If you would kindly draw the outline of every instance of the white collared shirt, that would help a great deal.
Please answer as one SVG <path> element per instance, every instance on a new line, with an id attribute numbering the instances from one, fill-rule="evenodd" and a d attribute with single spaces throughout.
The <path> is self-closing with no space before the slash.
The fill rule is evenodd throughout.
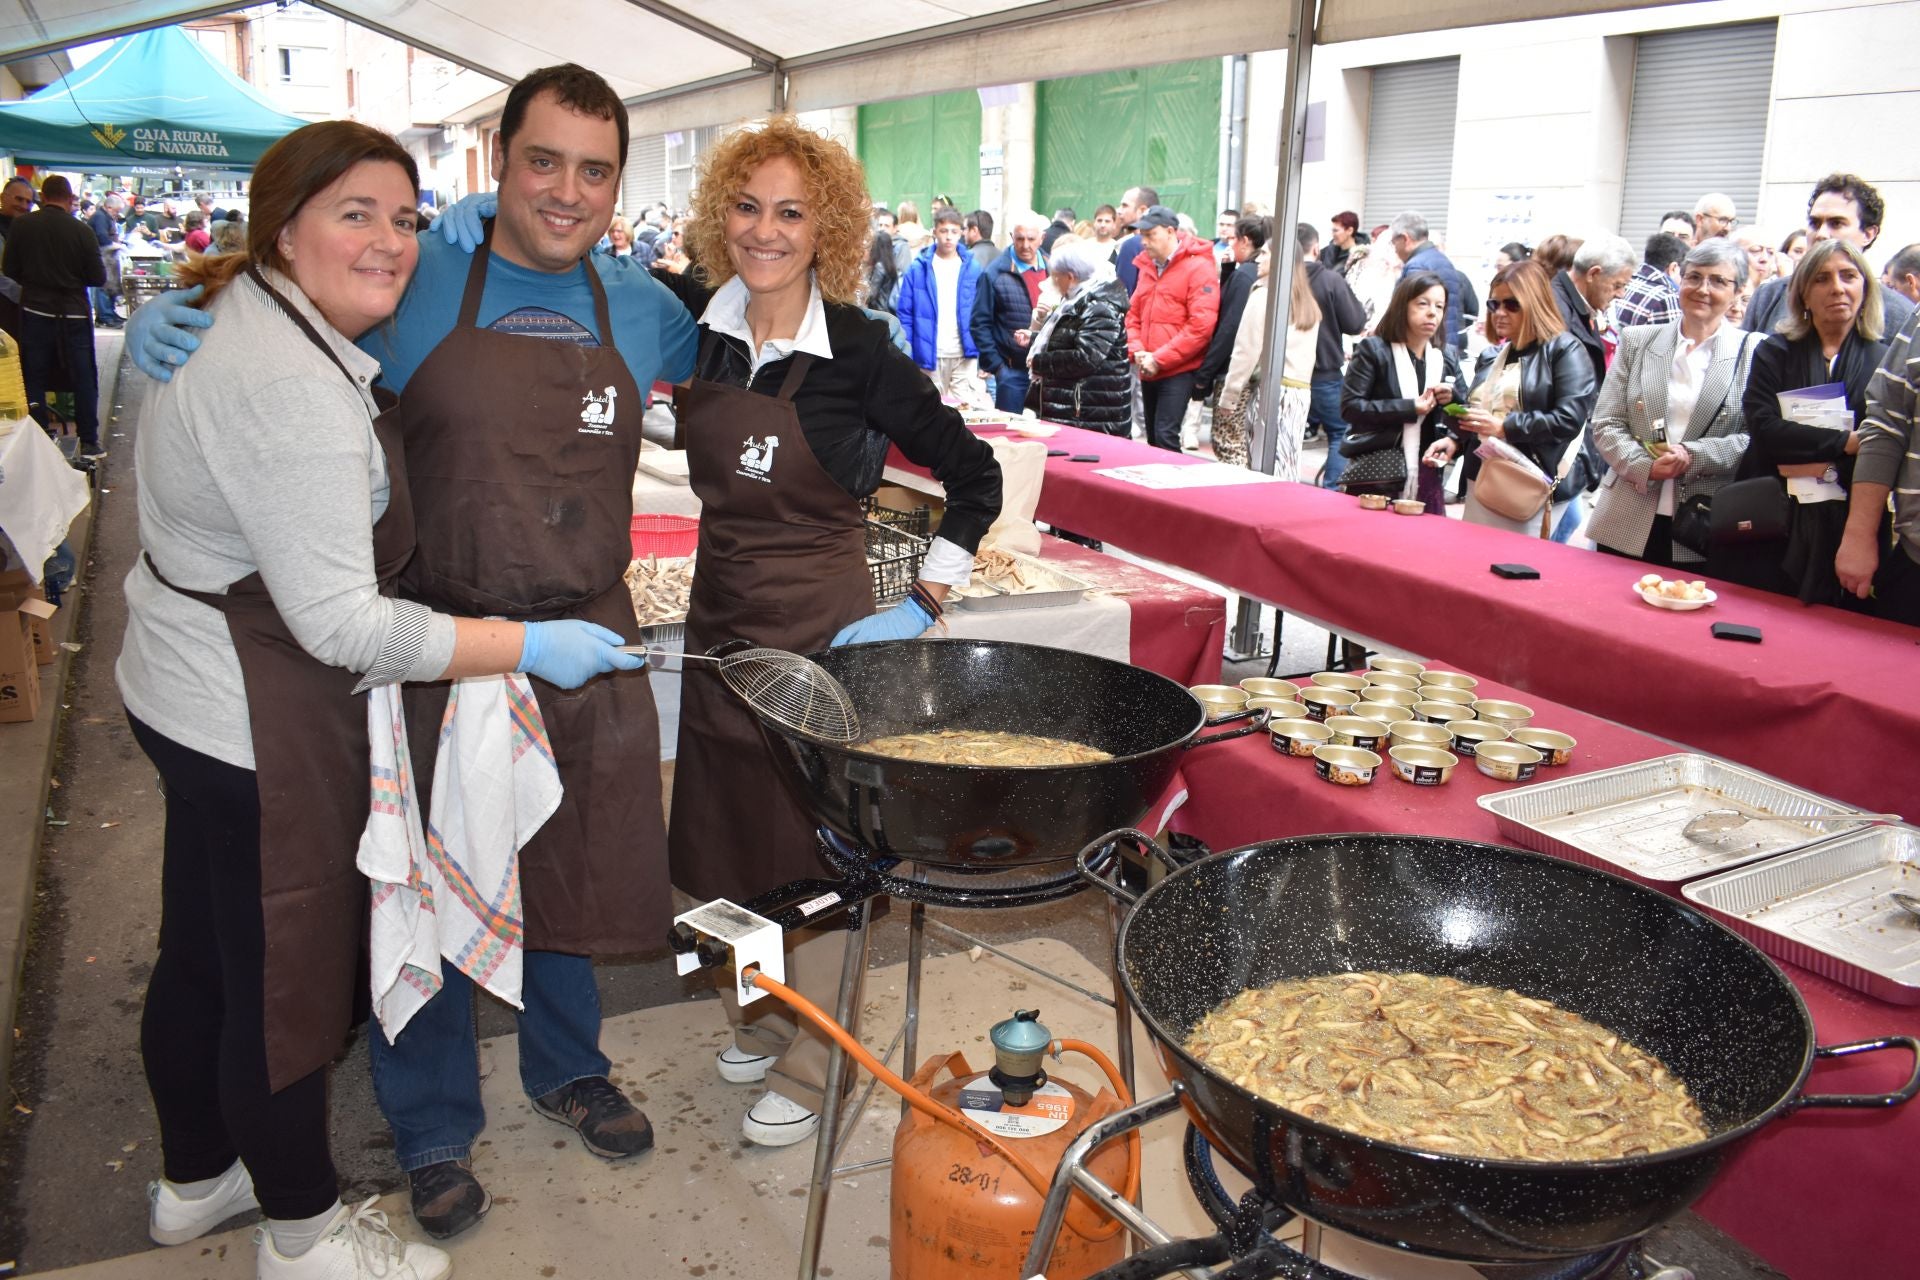
<path id="1" fill-rule="evenodd" d="M 1677 335 L 1674 358 L 1669 370 L 1666 416 L 1668 443 L 1681 443 L 1691 419 L 1716 343 L 1717 333 L 1695 344 L 1682 333 Z M 1669 516 L 1674 515 L 1677 498 L 1677 481 L 1670 479 L 1662 483 L 1655 514 Z"/>
<path id="2" fill-rule="evenodd" d="M 766 363 L 785 358 L 799 350 L 823 359 L 833 359 L 822 298 L 817 281 L 810 276 L 810 298 L 798 330 L 792 338 L 770 338 L 755 351 L 746 312 L 751 293 L 738 276 L 731 278 L 715 292 L 701 316 L 701 322 L 713 332 L 737 338 L 748 348 L 754 374 Z"/>

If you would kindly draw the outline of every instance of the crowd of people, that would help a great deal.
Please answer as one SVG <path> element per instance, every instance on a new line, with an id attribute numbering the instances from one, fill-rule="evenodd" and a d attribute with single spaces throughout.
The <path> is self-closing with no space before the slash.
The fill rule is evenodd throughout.
<path id="1" fill-rule="evenodd" d="M 1811 192 L 1805 226 L 1778 237 L 1742 221 L 1732 197 L 1715 192 L 1665 216 L 1638 247 L 1622 235 L 1554 236 L 1499 247 L 1484 301 L 1415 210 L 1366 231 L 1352 210 L 1333 215 L 1327 242 L 1306 222 L 1294 229 L 1298 253 L 1276 423 L 1261 424 L 1255 375 L 1265 341 L 1271 220 L 1255 210 L 1222 210 L 1211 242 L 1143 185 L 1081 221 L 1073 208 L 1012 214 L 1004 250 L 994 246 L 994 218 L 936 199 L 931 233 L 912 204 L 876 206 L 864 305 L 897 316 L 912 357 L 951 401 L 1137 437 L 1165 450 L 1196 449 L 1200 402 L 1210 409 L 1212 451 L 1219 460 L 1248 466 L 1256 438 L 1271 442 L 1277 474 L 1354 492 L 1418 499 L 1435 516 L 1459 503 L 1464 519 L 1674 567 L 1701 566 L 1718 576 L 1815 601 L 1912 618 L 1916 608 L 1907 558 L 1881 554 L 1913 528 L 1913 515 L 1874 519 L 1906 458 L 1912 424 L 1895 406 L 1911 393 L 1902 333 L 1920 296 L 1920 243 L 1897 251 L 1877 277 L 1864 259 L 1885 218 L 1880 193 L 1857 175 L 1832 174 Z M 1780 408 L 1780 394 L 1825 387 L 1852 411 L 1853 431 L 1797 423 Z M 1319 477 L 1298 476 L 1303 441 L 1317 432 L 1328 447 Z"/>

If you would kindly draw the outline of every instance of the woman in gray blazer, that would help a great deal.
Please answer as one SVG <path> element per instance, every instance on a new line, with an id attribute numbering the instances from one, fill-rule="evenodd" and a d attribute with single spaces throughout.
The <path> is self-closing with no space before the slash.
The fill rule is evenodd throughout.
<path id="1" fill-rule="evenodd" d="M 1679 295 L 1682 317 L 1665 324 L 1627 327 L 1598 396 L 1591 437 L 1609 466 L 1587 532 L 1600 550 L 1664 567 L 1700 564 L 1705 555 L 1673 539 L 1673 515 L 1690 496 L 1711 493 L 1731 477 L 1749 443 L 1740 408 L 1757 336 L 1726 320 L 1749 271 L 1745 252 L 1729 238 L 1712 238 L 1695 247 L 1684 260 Z"/>

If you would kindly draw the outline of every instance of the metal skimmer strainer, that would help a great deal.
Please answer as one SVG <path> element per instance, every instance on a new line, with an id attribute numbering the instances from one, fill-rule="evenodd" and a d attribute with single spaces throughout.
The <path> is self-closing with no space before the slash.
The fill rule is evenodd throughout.
<path id="1" fill-rule="evenodd" d="M 715 663 L 729 688 L 759 714 L 786 727 L 830 742 L 851 743 L 862 737 L 858 715 L 847 690 L 832 674 L 806 657 L 778 649 L 750 648 L 718 658 L 651 647 L 624 646 L 621 651 L 644 654 L 650 666 L 661 669 L 671 660 L 692 660 Z"/>

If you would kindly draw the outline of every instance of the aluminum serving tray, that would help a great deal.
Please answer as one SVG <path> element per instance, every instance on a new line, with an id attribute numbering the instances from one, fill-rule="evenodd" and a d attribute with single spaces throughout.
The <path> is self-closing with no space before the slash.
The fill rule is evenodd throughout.
<path id="1" fill-rule="evenodd" d="M 1073 604 L 1083 598 L 1094 585 L 1039 559 L 1011 552 L 1017 560 L 1064 585 L 1054 589 L 1019 592 L 1008 592 L 990 587 L 994 594 L 983 596 L 951 596 L 952 607 L 968 611 L 998 611 L 1041 608 Z"/>
<path id="2" fill-rule="evenodd" d="M 1769 954 L 1886 1002 L 1909 1005 L 1920 1004 L 1920 922 L 1888 898 L 1895 889 L 1920 895 L 1920 829 L 1902 824 L 1852 831 L 1795 854 L 1775 858 L 1685 885 L 1681 893 Z"/>
<path id="3" fill-rule="evenodd" d="M 1857 813 L 1853 807 L 1734 764 L 1701 754 L 1677 754 L 1478 797 L 1479 805 L 1494 815 L 1501 835 L 1524 847 L 1614 872 L 1668 892 L 1685 882 L 1811 845 L 1849 827 L 1782 822 L 1752 823 L 1717 836 L 1689 840 L 1680 831 L 1689 820 L 1709 810 L 1733 808 L 1757 817 L 1784 818 Z"/>

